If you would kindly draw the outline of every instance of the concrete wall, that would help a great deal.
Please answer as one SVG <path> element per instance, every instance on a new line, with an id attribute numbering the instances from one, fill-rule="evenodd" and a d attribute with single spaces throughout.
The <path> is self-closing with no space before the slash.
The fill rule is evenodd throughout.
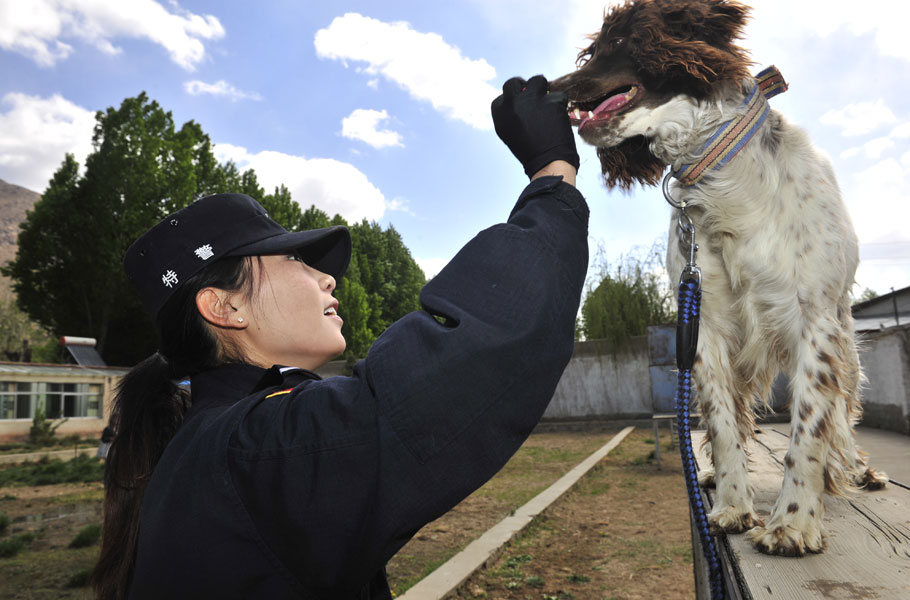
<path id="1" fill-rule="evenodd" d="M 910 325 L 902 325 L 883 330 L 863 334 L 860 358 L 868 382 L 863 390 L 863 425 L 877 427 L 910 435 Z"/>
<path id="2" fill-rule="evenodd" d="M 627 345 L 617 348 L 602 340 L 575 343 L 575 351 L 558 385 L 552 401 L 544 415 L 544 419 L 638 418 L 652 415 L 652 405 L 647 336 L 633 337 Z"/>
<path id="3" fill-rule="evenodd" d="M 578 342 L 573 355 L 559 383 L 553 398 L 544 416 L 545 420 L 577 420 L 601 418 L 609 419 L 650 417 L 654 413 L 673 412 L 673 395 L 675 388 L 675 328 L 651 328 L 648 336 L 635 337 L 625 346 L 617 348 L 602 340 Z M 863 334 L 860 357 L 868 381 L 863 391 L 863 425 L 910 434 L 910 324 Z M 777 414 L 773 419 L 787 419 L 786 411 L 787 387 L 786 378 L 781 376 L 776 383 L 772 404 Z"/>

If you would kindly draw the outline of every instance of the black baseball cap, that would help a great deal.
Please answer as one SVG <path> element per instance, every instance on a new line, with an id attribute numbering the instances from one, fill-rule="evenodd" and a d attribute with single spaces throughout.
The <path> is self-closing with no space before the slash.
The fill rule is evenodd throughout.
<path id="1" fill-rule="evenodd" d="M 127 275 L 136 289 L 146 309 L 154 320 L 162 307 L 181 284 L 208 264 L 224 257 L 268 255 L 297 251 L 308 265 L 340 280 L 349 265 L 352 247 L 350 233 L 346 227 L 339 226 L 296 232 L 290 232 L 269 217 L 264 208 L 252 198 L 243 194 L 225 193 L 204 197 L 166 217 L 135 241 L 126 251 L 123 261 Z"/>

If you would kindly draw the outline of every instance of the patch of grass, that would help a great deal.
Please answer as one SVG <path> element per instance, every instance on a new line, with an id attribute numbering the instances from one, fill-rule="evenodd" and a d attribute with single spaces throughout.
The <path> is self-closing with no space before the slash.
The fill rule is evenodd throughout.
<path id="1" fill-rule="evenodd" d="M 31 533 L 25 533 L 0 541 L 0 558 L 9 558 L 15 556 L 24 549 L 26 545 L 34 541 L 35 535 Z"/>
<path id="2" fill-rule="evenodd" d="M 72 434 L 64 436 L 55 437 L 42 444 L 37 444 L 26 441 L 18 442 L 12 442 L 0 444 L 0 454 L 17 454 L 71 449 L 77 446 L 80 448 L 97 447 L 99 440 L 93 437 L 82 438 L 77 434 Z"/>
<path id="3" fill-rule="evenodd" d="M 52 504 L 59 505 L 85 504 L 94 503 L 102 503 L 104 498 L 104 488 L 100 485 L 94 485 L 86 484 L 90 486 L 83 491 L 55 496 L 49 499 Z"/>
<path id="4" fill-rule="evenodd" d="M 529 586 L 536 588 L 541 588 L 545 585 L 545 581 L 542 577 L 538 576 L 529 576 L 524 579 L 524 583 Z"/>
<path id="5" fill-rule="evenodd" d="M 68 546 L 70 548 L 81 548 L 91 546 L 95 544 L 100 540 L 101 534 L 101 526 L 98 524 L 91 524 L 84 527 L 73 539 Z"/>
<path id="6" fill-rule="evenodd" d="M 77 571 L 68 579 L 64 585 L 64 588 L 70 589 L 87 587 L 89 585 L 92 569 L 90 568 L 84 568 Z"/>
<path id="7" fill-rule="evenodd" d="M 0 598 L 28 600 L 88 600 L 93 597 L 87 588 L 67 588 L 67 584 L 80 570 L 91 570 L 97 561 L 99 551 L 98 546 L 78 549 L 67 549 L 64 544 L 52 548 L 37 542 L 17 556 L 0 560 Z"/>
<path id="8" fill-rule="evenodd" d="M 568 577 L 568 581 L 575 583 L 586 583 L 590 582 L 590 577 L 585 575 L 577 574 L 573 574 Z"/>
<path id="9" fill-rule="evenodd" d="M 510 557 L 504 562 L 505 567 L 512 569 L 518 568 L 522 564 L 528 562 L 532 560 L 532 556 L 528 554 L 522 554 L 515 556 Z"/>
<path id="10" fill-rule="evenodd" d="M 596 496 L 599 495 L 604 494 L 611 489 L 612 483 L 608 481 L 594 481 L 586 478 L 581 482 L 577 488 L 577 493 L 584 495 Z"/>
<path id="11" fill-rule="evenodd" d="M 424 563 L 422 569 L 418 571 L 416 575 L 399 580 L 395 585 L 393 590 L 394 596 L 402 595 L 406 591 L 446 562 L 459 551 L 457 549 L 450 549 L 442 555 L 434 557 L 430 560 Z M 400 559 L 405 566 L 409 563 L 418 567 L 421 561 L 420 557 L 416 557 L 412 555 L 399 555 L 395 557 Z"/>
<path id="12" fill-rule="evenodd" d="M 25 486 L 35 486 L 65 483 L 101 481 L 103 479 L 104 465 L 101 460 L 92 456 L 80 455 L 70 460 L 50 459 L 46 456 L 35 462 L 28 462 L 10 466 L 0 470 L 0 487 L 12 485 Z"/>
<path id="13" fill-rule="evenodd" d="M 627 478 L 620 482 L 620 487 L 631 490 L 637 488 L 640 483 L 637 479 L 633 478 Z"/>
<path id="14" fill-rule="evenodd" d="M 10 494 L 6 494 L 2 497 L 0 497 L 0 501 L 14 501 L 18 499 L 18 497 Z"/>
<path id="15" fill-rule="evenodd" d="M 4 513 L 0 512 L 0 535 L 4 534 L 10 523 L 10 517 Z"/>

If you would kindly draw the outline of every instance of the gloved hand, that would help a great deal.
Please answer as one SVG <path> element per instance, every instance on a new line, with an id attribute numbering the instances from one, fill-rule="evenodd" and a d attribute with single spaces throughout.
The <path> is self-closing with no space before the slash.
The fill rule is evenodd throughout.
<path id="1" fill-rule="evenodd" d="M 579 161 L 574 138 L 567 111 L 568 98 L 564 92 L 548 93 L 549 82 L 540 74 L 527 81 L 517 77 L 507 80 L 503 86 L 503 93 L 492 102 L 491 109 L 496 133 L 523 165 L 526 174 L 530 177 L 546 165 L 556 160 L 566 161 L 578 169 Z"/>

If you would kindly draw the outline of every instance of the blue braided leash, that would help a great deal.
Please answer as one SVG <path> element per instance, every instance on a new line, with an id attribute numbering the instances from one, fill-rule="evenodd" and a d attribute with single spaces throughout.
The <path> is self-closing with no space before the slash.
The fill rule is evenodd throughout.
<path id="1" fill-rule="evenodd" d="M 725 592 L 720 556 L 714 538 L 710 533 L 705 506 L 702 500 L 697 479 L 694 450 L 691 438 L 690 406 L 693 401 L 691 371 L 696 356 L 698 335 L 701 292 L 701 273 L 695 262 L 696 249 L 694 224 L 686 212 L 685 204 L 675 202 L 669 192 L 668 181 L 671 174 L 669 172 L 664 181 L 664 194 L 668 202 L 678 210 L 678 225 L 688 244 L 688 261 L 681 275 L 678 294 L 678 314 L 676 348 L 678 378 L 675 402 L 677 409 L 677 430 L 684 474 L 690 505 L 708 566 L 712 600 L 724 600 Z"/>
<path id="2" fill-rule="evenodd" d="M 691 437 L 690 406 L 692 402 L 692 392 L 691 369 L 694 361 L 698 334 L 698 322 L 701 293 L 699 280 L 684 272 L 680 282 L 678 297 L 677 351 L 678 378 L 676 400 L 679 444 L 689 501 L 694 517 L 709 571 L 712 600 L 720 600 L 724 598 L 724 585 L 720 559 L 714 537 L 710 534 L 706 511 L 699 489 L 696 472 L 694 451 Z"/>

